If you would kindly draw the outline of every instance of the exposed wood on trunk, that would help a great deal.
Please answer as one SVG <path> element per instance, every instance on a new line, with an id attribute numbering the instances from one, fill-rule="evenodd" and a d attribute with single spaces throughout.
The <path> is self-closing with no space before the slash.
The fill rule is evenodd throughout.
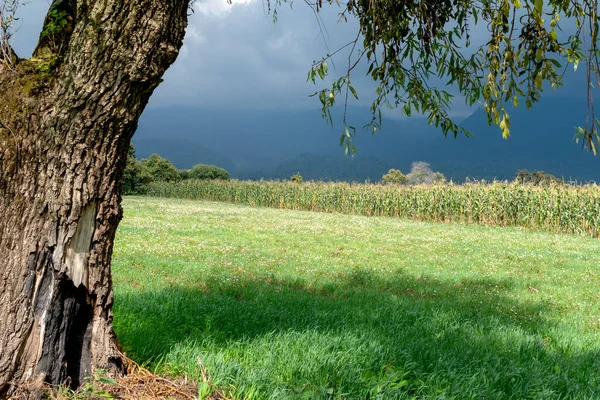
<path id="1" fill-rule="evenodd" d="M 114 235 L 121 216 L 119 186 L 130 139 L 136 128 L 138 119 L 165 70 L 173 63 L 181 46 L 187 20 L 188 0 L 146 0 L 127 2 L 112 0 L 78 0 L 67 41 L 60 54 L 45 50 L 32 59 L 19 61 L 15 71 L 3 71 L 0 75 L 0 231 L 0 381 L 0 398 L 19 387 L 45 382 L 59 384 L 69 380 L 76 386 L 98 366 L 119 374 L 121 368 L 112 330 L 112 288 L 110 265 Z"/>
<path id="2" fill-rule="evenodd" d="M 81 213 L 74 236 L 72 237 L 66 250 L 65 264 L 67 277 L 72 281 L 75 287 L 82 285 L 87 288 L 88 286 L 88 259 L 91 246 L 93 232 L 95 228 L 95 219 L 97 210 L 97 206 L 95 202 L 88 203 Z"/>

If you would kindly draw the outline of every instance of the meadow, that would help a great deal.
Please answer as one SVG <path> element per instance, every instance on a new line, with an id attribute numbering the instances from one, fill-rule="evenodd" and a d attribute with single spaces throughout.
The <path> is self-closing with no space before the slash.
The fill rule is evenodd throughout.
<path id="1" fill-rule="evenodd" d="M 403 186 L 374 184 L 310 182 L 298 183 L 282 181 L 208 181 L 191 180 L 175 183 L 159 182 L 152 184 L 148 194 L 152 196 L 182 198 L 219 201 L 285 209 L 343 213 L 355 215 L 400 217 L 425 221 L 452 222 L 500 226 L 517 226 L 560 233 L 578 233 L 600 238 L 600 186 L 591 184 L 582 186 L 559 185 L 537 186 L 506 182 L 428 185 L 409 185 Z"/>
<path id="2" fill-rule="evenodd" d="M 204 367 L 214 386 L 232 399 L 600 399 L 600 241 L 591 237 L 529 230 L 520 228 L 416 221 L 407 219 L 299 211 L 195 200 L 130 197 L 124 199 L 124 218 L 117 233 L 113 261 L 115 291 L 114 326 L 127 355 L 155 372 L 200 380 Z"/>

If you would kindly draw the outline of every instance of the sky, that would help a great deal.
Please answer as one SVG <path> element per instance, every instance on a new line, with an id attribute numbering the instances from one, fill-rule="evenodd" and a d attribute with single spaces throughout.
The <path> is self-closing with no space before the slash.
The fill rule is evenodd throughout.
<path id="1" fill-rule="evenodd" d="M 177 61 L 167 72 L 162 83 L 152 96 L 145 115 L 181 115 L 178 109 L 158 110 L 168 108 L 195 108 L 190 115 L 224 115 L 204 111 L 225 110 L 233 121 L 244 117 L 246 110 L 268 121 L 280 111 L 299 111 L 298 115 L 305 115 L 313 120 L 311 126 L 328 132 L 332 129 L 321 117 L 319 100 L 308 96 L 329 85 L 331 80 L 344 74 L 348 63 L 341 57 L 329 64 L 331 76 L 327 82 L 318 82 L 317 86 L 307 82 L 307 74 L 313 62 L 334 51 L 356 37 L 357 22 L 337 23 L 339 9 L 333 6 L 325 6 L 319 14 L 325 28 L 323 32 L 311 9 L 301 0 L 296 0 L 292 10 L 287 4 L 280 8 L 277 22 L 266 12 L 263 0 L 233 0 L 230 6 L 226 0 L 199 0 L 195 6 L 195 11 L 190 17 L 186 36 Z M 30 56 L 37 42 L 43 21 L 52 0 L 32 0 L 20 10 L 20 27 L 14 43 L 15 50 L 22 57 Z M 359 94 L 360 101 L 350 103 L 367 109 L 372 100 L 375 84 L 366 75 L 354 74 L 352 82 Z M 570 83 L 557 91 L 546 91 L 542 97 L 558 96 L 560 101 L 568 101 L 570 96 L 585 99 L 585 86 Z M 455 100 L 451 115 L 458 121 L 472 114 L 476 109 L 467 107 L 459 98 Z M 472 37 L 481 44 L 488 38 L 485 26 L 478 26 L 472 30 Z M 225 123 L 217 120 L 202 121 L 198 125 L 215 132 Z M 383 111 L 386 117 L 400 120 L 406 118 L 399 110 L 387 110 L 384 106 Z M 274 132 L 281 141 L 288 135 L 293 135 L 292 129 L 280 129 Z M 274 129 L 266 121 L 263 130 Z M 570 139 L 573 132 L 569 130 L 563 134 Z M 236 134 L 247 135 L 242 127 Z M 333 121 L 337 130 L 342 121 Z M 298 138 L 294 135 L 289 141 L 293 144 Z M 580 67 L 579 80 L 585 77 Z M 394 134 L 398 132 L 387 131 L 379 134 Z M 352 123 L 364 124 L 367 120 Z"/>
<path id="2" fill-rule="evenodd" d="M 320 107 L 319 100 L 308 95 L 328 86 L 328 82 L 344 73 L 347 61 L 340 57 L 330 68 L 331 76 L 327 82 L 320 82 L 316 85 L 306 82 L 307 74 L 313 61 L 337 49 L 355 37 L 357 30 L 356 20 L 338 24 L 339 7 L 325 6 L 319 14 L 326 31 L 321 30 L 318 21 L 310 8 L 301 0 L 296 0 L 292 8 L 284 4 L 279 10 L 277 23 L 266 13 L 264 0 L 233 0 L 231 5 L 225 0 L 199 0 L 195 6 L 195 12 L 191 15 L 183 47 L 175 64 L 167 71 L 162 84 L 158 87 L 149 104 L 149 108 L 186 106 L 186 107 L 272 110 L 281 109 L 307 109 Z M 44 17 L 51 0 L 32 0 L 20 10 L 20 28 L 13 45 L 21 57 L 29 56 L 36 44 Z M 354 74 L 353 85 L 358 91 L 360 100 L 351 104 L 369 107 L 375 84 L 363 74 Z M 458 99 L 453 110 L 454 114 L 465 116 L 473 112 Z M 477 31 L 486 29 L 475 26 L 472 37 L 482 41 L 486 36 Z M 387 112 L 388 116 L 400 117 L 400 112 Z M 561 95 L 566 95 L 567 90 L 561 90 Z"/>
<path id="3" fill-rule="evenodd" d="M 338 8 L 328 7 L 320 15 L 326 27 L 326 36 L 322 35 L 315 14 L 301 1 L 296 1 L 291 10 L 289 4 L 280 7 L 277 24 L 268 13 L 262 0 L 234 0 L 230 6 L 225 0 L 202 0 L 196 3 L 194 13 L 190 18 L 185 40 L 176 63 L 167 71 L 164 80 L 151 99 L 149 107 L 186 106 L 209 108 L 218 107 L 271 109 L 276 108 L 319 108 L 319 100 L 308 96 L 326 85 L 317 86 L 306 82 L 307 74 L 313 61 L 344 44 L 356 35 L 357 23 L 337 23 Z M 20 27 L 13 45 L 21 57 L 28 57 L 35 47 L 44 17 L 49 7 L 50 0 L 33 0 L 20 11 Z M 373 89 L 373 84 L 363 78 L 354 82 L 358 90 L 362 87 Z M 344 73 L 341 65 L 337 68 L 333 67 L 333 75 Z"/>

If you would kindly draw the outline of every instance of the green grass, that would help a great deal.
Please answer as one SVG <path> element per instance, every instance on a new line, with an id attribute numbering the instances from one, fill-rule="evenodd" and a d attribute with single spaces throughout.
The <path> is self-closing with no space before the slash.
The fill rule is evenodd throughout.
<path id="1" fill-rule="evenodd" d="M 600 391 L 600 241 L 587 237 L 527 231 L 521 229 L 418 222 L 399 219 L 281 210 L 199 201 L 147 198 L 125 198 L 125 215 L 117 235 L 113 261 L 115 288 L 114 327 L 129 357 L 160 372 L 200 378 L 199 358 L 216 384 L 233 398 L 256 399 L 599 399 Z"/>

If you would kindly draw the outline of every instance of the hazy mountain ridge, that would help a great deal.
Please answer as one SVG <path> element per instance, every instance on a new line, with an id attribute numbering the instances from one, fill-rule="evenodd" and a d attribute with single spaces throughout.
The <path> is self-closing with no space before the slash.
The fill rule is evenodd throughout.
<path id="1" fill-rule="evenodd" d="M 586 103 L 572 98 L 550 97 L 544 99 L 531 110 L 519 108 L 510 111 L 512 123 L 510 139 L 504 141 L 497 126 L 488 126 L 485 114 L 480 109 L 462 121 L 462 125 L 474 132 L 472 137 L 445 138 L 439 130 L 426 124 L 424 120 L 418 118 L 398 120 L 384 119 L 383 130 L 373 135 L 359 129 L 354 142 L 359 151 L 354 159 L 344 156 L 339 144 L 342 117 L 338 111 L 334 112 L 334 128 L 321 119 L 319 110 L 271 113 L 245 110 L 211 110 L 188 108 L 163 108 L 146 110 L 140 121 L 139 128 L 133 140 L 139 158 L 158 153 L 168 158 L 179 168 L 188 168 L 199 162 L 217 165 L 227 169 L 235 177 L 250 179 L 287 178 L 298 171 L 307 179 L 354 180 L 378 180 L 388 168 L 397 168 L 407 173 L 412 162 L 422 160 L 430 162 L 434 170 L 439 170 L 449 178 L 460 181 L 467 177 L 479 179 L 511 179 L 518 169 L 543 170 L 555 175 L 582 181 L 595 180 L 600 181 L 600 158 L 585 152 L 572 139 L 576 126 L 585 123 Z M 349 108 L 350 122 L 358 127 L 371 119 L 368 110 Z"/>
<path id="2" fill-rule="evenodd" d="M 241 172 L 236 176 L 241 179 L 270 179 L 281 180 L 288 179 L 296 173 L 300 173 L 305 180 L 344 181 L 357 181 L 361 182 L 368 181 L 374 182 L 380 180 L 382 175 L 392 168 L 391 166 L 374 157 L 348 157 L 341 155 L 330 155 L 302 154 L 289 159 L 279 164 L 270 170 L 266 171 L 252 171 L 247 173 Z"/>

